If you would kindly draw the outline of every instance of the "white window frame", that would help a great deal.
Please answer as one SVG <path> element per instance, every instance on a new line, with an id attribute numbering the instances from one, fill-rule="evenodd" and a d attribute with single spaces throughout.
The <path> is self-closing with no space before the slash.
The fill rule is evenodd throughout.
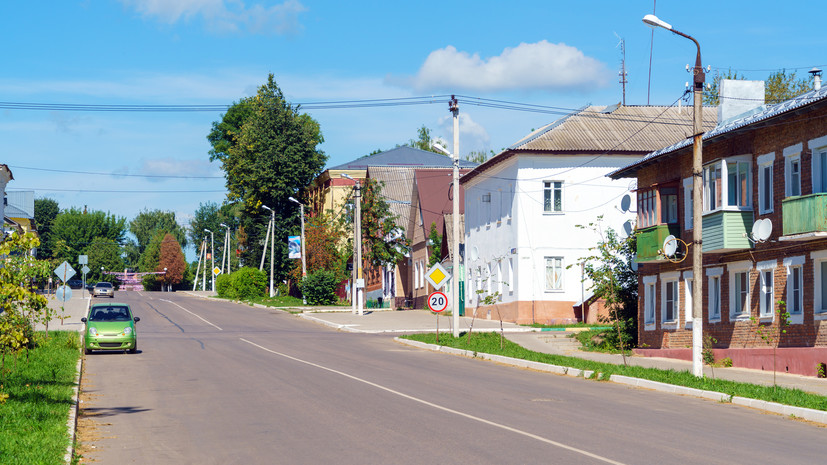
<path id="1" fill-rule="evenodd" d="M 783 154 L 785 162 L 785 197 L 797 196 L 802 194 L 801 189 L 801 158 L 802 144 L 800 143 L 783 149 Z M 797 173 L 793 173 L 793 166 L 797 167 Z M 794 179 L 794 174 L 797 175 L 797 179 Z"/>
<path id="2" fill-rule="evenodd" d="M 827 295 L 827 286 L 821 286 L 825 277 L 823 267 L 827 267 L 827 250 L 820 251 L 813 251 L 810 255 L 813 262 L 814 274 L 813 288 L 814 302 L 814 321 L 827 320 L 827 298 L 824 297 Z"/>
<path id="3" fill-rule="evenodd" d="M 678 324 L 680 311 L 679 284 L 680 272 L 670 272 L 660 274 L 661 290 L 661 324 L 663 329 L 676 329 Z M 672 318 L 667 320 L 667 307 L 671 304 L 672 308 Z M 671 302 L 667 299 L 671 291 L 672 298 Z"/>
<path id="4" fill-rule="evenodd" d="M 715 162 L 705 165 L 703 169 L 703 213 L 705 214 L 723 210 L 728 211 L 751 211 L 753 208 L 751 203 L 752 201 L 751 184 L 753 164 L 751 155 L 739 155 L 716 160 Z M 746 205 L 729 205 L 729 169 L 728 164 L 736 163 L 736 173 L 742 164 L 747 164 L 747 171 L 745 179 L 746 183 Z M 711 177 L 714 172 L 716 180 L 720 175 L 720 186 Z M 715 196 L 712 195 L 711 185 L 715 187 Z M 715 201 L 714 209 L 710 203 L 713 199 L 713 196 Z M 720 202 L 716 202 L 718 198 L 720 198 Z"/>
<path id="5" fill-rule="evenodd" d="M 497 291 L 501 297 L 503 293 L 503 284 L 504 278 L 503 280 L 502 265 L 502 261 L 498 259 L 497 264 Z"/>
<path id="6" fill-rule="evenodd" d="M 707 288 L 708 297 L 707 301 L 708 309 L 708 320 L 710 323 L 721 322 L 722 307 L 722 300 L 721 296 L 722 286 L 723 267 L 707 268 L 706 273 L 708 281 Z M 717 310 L 716 314 L 713 314 L 713 310 Z M 713 285 L 717 281 L 717 286 Z"/>
<path id="7" fill-rule="evenodd" d="M 803 297 L 804 289 L 803 274 L 805 259 L 805 255 L 800 256 L 788 257 L 783 259 L 783 265 L 786 269 L 787 280 L 786 287 L 786 297 L 785 301 L 786 305 L 785 309 L 790 315 L 789 324 L 803 324 L 804 302 Z M 800 273 L 800 287 L 797 304 L 800 311 L 794 314 L 792 310 L 796 306 L 790 302 L 794 299 L 795 289 L 793 288 L 795 279 L 794 278 L 794 273 Z"/>
<path id="8" fill-rule="evenodd" d="M 751 275 L 752 261 L 746 260 L 727 264 L 729 276 L 729 317 L 731 322 L 749 320 L 751 307 Z M 740 293 L 738 288 L 740 275 L 746 273 L 745 288 Z M 740 301 L 741 294 L 744 294 L 743 306 L 740 312 L 735 311 Z"/>
<path id="9" fill-rule="evenodd" d="M 812 193 L 827 193 L 827 135 L 807 141 L 808 146 L 811 150 L 811 167 Z"/>
<path id="10" fill-rule="evenodd" d="M 656 327 L 656 291 L 657 275 L 643 276 L 644 292 L 644 330 L 654 330 Z"/>
<path id="11" fill-rule="evenodd" d="M 560 180 L 545 180 L 543 183 L 543 195 L 542 202 L 544 214 L 561 214 L 565 211 L 564 181 Z M 550 199 L 549 208 L 547 211 L 545 201 L 547 192 L 550 192 Z M 559 193 L 560 205 L 559 210 L 555 208 L 556 203 L 555 198 Z"/>
<path id="12" fill-rule="evenodd" d="M 756 264 L 756 269 L 759 274 L 758 280 L 759 292 L 759 320 L 762 322 L 772 322 L 775 318 L 775 281 L 774 277 L 777 266 L 777 260 L 767 260 Z"/>
<path id="13" fill-rule="evenodd" d="M 514 277 L 514 273 L 513 258 L 509 256 L 508 263 L 508 286 L 509 294 L 513 294 L 515 288 Z"/>
<path id="14" fill-rule="evenodd" d="M 758 194 L 759 214 L 767 214 L 774 212 L 774 194 L 773 177 L 775 153 L 771 152 L 757 158 L 758 174 Z"/>
<path id="15" fill-rule="evenodd" d="M 684 199 L 684 229 L 688 231 L 693 229 L 693 177 L 683 179 Z"/>
<path id="16" fill-rule="evenodd" d="M 555 292 L 563 292 L 565 288 L 564 279 L 564 271 L 565 267 L 564 262 L 564 257 L 560 256 L 544 256 L 543 268 L 544 272 L 543 277 L 544 287 L 544 291 L 548 293 Z M 548 280 L 547 278 L 548 274 L 549 260 L 559 260 L 559 287 L 548 287 Z M 552 267 L 554 268 L 556 263 L 552 261 Z"/>
<path id="17" fill-rule="evenodd" d="M 685 328 L 691 328 L 693 323 L 693 313 L 692 315 L 693 307 L 694 277 L 693 271 L 683 271 L 684 291 L 684 318 Z"/>

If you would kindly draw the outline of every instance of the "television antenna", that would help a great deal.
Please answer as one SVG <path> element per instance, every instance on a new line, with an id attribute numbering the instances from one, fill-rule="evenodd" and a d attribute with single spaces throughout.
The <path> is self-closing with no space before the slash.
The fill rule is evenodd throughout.
<path id="1" fill-rule="evenodd" d="M 667 260 L 673 263 L 680 263 L 686 259 L 689 245 L 683 240 L 672 235 L 668 235 L 664 240 L 661 250 L 658 251 L 658 255 L 665 256 Z"/>

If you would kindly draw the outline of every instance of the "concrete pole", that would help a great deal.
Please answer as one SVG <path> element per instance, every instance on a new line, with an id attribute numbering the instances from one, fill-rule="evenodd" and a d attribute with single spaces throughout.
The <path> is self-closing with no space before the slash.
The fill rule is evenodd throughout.
<path id="1" fill-rule="evenodd" d="M 204 238 L 202 250 L 203 260 L 203 265 L 202 274 L 203 272 L 202 281 L 202 291 L 206 291 L 206 241 Z"/>
<path id="2" fill-rule="evenodd" d="M 274 280 L 274 254 L 275 232 L 275 227 L 274 210 L 271 210 L 271 217 L 270 224 L 271 222 L 270 255 L 270 273 L 269 277 L 270 287 L 270 297 L 275 297 Z"/>
<path id="3" fill-rule="evenodd" d="M 698 46 L 696 65 L 693 71 L 695 73 L 693 109 L 694 113 L 693 130 L 693 267 L 693 296 L 692 309 L 693 315 L 692 344 L 693 374 L 697 377 L 703 377 L 703 362 L 702 358 L 703 338 L 703 310 L 702 306 L 703 286 L 702 218 L 703 207 L 702 202 L 702 190 L 703 176 L 702 153 L 703 117 L 702 98 L 704 79 L 704 74 L 701 64 L 700 46 Z"/>
<path id="4" fill-rule="evenodd" d="M 304 215 L 304 205 L 300 203 L 301 227 L 301 238 L 302 270 L 302 279 L 306 278 L 307 274 L 306 259 L 305 234 Z M 304 293 L 302 293 L 303 304 L 306 305 L 307 303 Z"/>
<path id="5" fill-rule="evenodd" d="M 459 338 L 459 311 L 460 307 L 459 300 L 460 260 L 459 246 L 460 242 L 460 224 L 459 220 L 460 212 L 459 155 L 459 122 L 458 117 L 459 113 L 458 102 L 456 98 L 452 96 L 449 107 L 453 117 L 453 164 L 452 183 L 453 203 L 452 207 L 453 231 L 452 246 L 453 254 L 452 291 L 453 337 Z"/>
<path id="6" fill-rule="evenodd" d="M 361 207 L 361 189 L 360 182 L 356 179 L 355 192 L 355 196 L 356 214 L 355 218 L 356 224 L 356 235 L 357 239 L 356 243 L 357 273 L 357 282 L 363 285 L 361 286 L 357 286 L 357 315 L 363 315 L 364 283 L 362 257 Z"/>

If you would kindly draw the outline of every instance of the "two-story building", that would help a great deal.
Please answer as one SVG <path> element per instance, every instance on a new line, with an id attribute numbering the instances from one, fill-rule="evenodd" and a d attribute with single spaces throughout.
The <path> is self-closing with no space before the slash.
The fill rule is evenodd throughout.
<path id="1" fill-rule="evenodd" d="M 821 87 L 779 104 L 763 105 L 763 86 L 752 96 L 741 97 L 737 100 L 758 102 L 751 111 L 728 117 L 726 86 L 721 85 L 721 122 L 703 135 L 703 209 L 702 228 L 703 276 L 693 276 L 691 246 L 693 242 L 692 201 L 692 142 L 690 138 L 651 153 L 644 158 L 608 175 L 614 179 L 636 177 L 638 186 L 637 257 L 639 264 L 639 342 L 647 348 L 639 352 L 690 359 L 692 290 L 694 280 L 702 279 L 703 336 L 714 338 L 717 358 L 730 357 L 737 366 L 772 370 L 773 351 L 757 333 L 758 324 L 779 335 L 777 357 L 778 370 L 813 375 L 827 360 L 827 89 Z M 789 325 L 779 329 L 780 314 L 789 311 Z M 731 81 L 733 87 L 752 84 Z"/>

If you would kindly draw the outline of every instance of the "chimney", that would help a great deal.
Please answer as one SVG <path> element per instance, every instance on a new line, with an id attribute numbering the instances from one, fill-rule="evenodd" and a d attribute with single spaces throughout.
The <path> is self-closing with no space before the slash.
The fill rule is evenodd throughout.
<path id="1" fill-rule="evenodd" d="M 722 79 L 719 84 L 718 124 L 720 124 L 761 106 L 764 104 L 764 81 L 732 80 L 726 79 Z"/>
<path id="2" fill-rule="evenodd" d="M 813 76 L 813 86 L 814 90 L 819 90 L 821 87 L 821 78 L 822 70 L 815 67 L 808 72 Z"/>

